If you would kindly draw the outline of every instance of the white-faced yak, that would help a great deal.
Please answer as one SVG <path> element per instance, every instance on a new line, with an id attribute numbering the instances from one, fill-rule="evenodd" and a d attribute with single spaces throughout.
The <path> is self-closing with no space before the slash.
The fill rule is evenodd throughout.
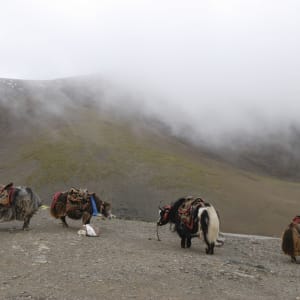
<path id="1" fill-rule="evenodd" d="M 18 187 L 13 186 L 13 182 L 5 186 L 1 186 L 0 193 L 0 222 L 4 222 L 16 220 L 20 221 L 24 221 L 23 226 L 23 230 L 28 230 L 30 221 L 33 215 L 37 212 L 38 208 L 42 205 L 42 203 L 38 195 L 34 192 L 29 187 L 17 186 Z"/>
<path id="2" fill-rule="evenodd" d="M 296 256 L 300 256 L 300 216 L 295 216 L 292 221 L 284 232 L 282 236 L 282 248 L 283 252 L 291 257 L 291 261 L 295 263 L 297 263 Z"/>
<path id="3" fill-rule="evenodd" d="M 50 209 L 51 215 L 55 218 L 60 218 L 64 227 L 68 227 L 66 220 L 66 216 L 70 217 L 69 218 L 77 220 L 82 219 L 83 225 L 89 224 L 92 217 L 100 214 L 104 216 L 109 218 L 113 216 L 111 213 L 111 207 L 110 203 L 103 201 L 94 193 L 90 193 L 85 189 L 80 189 L 72 188 L 68 191 L 64 192 L 57 192 L 54 194 Z"/>
<path id="4" fill-rule="evenodd" d="M 219 234 L 219 218 L 217 213 L 213 206 L 200 198 L 186 197 L 178 199 L 174 204 L 166 205 L 160 209 L 159 213 L 160 217 L 157 223 L 157 226 L 162 226 L 168 223 L 173 223 L 175 226 L 175 230 L 181 238 L 181 248 L 187 248 L 191 247 L 191 239 L 194 237 L 201 237 L 201 232 L 207 246 L 206 251 L 207 254 L 214 254 L 214 250 Z"/>

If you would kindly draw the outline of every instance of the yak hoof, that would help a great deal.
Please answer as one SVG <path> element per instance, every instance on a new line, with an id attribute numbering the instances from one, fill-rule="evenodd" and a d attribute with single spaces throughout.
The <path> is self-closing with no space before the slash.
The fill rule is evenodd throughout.
<path id="1" fill-rule="evenodd" d="M 181 243 L 181 248 L 185 248 L 185 240 L 182 240 Z"/>
<path id="2" fill-rule="evenodd" d="M 295 256 L 291 256 L 291 262 L 294 263 L 298 263 L 296 257 Z"/>

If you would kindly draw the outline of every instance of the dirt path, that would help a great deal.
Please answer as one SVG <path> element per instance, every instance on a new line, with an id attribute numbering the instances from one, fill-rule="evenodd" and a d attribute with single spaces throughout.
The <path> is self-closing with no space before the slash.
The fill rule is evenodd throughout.
<path id="1" fill-rule="evenodd" d="M 181 249 L 179 239 L 175 233 L 170 232 L 168 226 L 160 228 L 161 243 L 156 240 L 155 224 L 135 221 L 92 219 L 92 224 L 100 228 L 100 236 L 95 238 L 77 235 L 81 222 L 69 221 L 70 228 L 64 229 L 59 221 L 49 217 L 49 210 L 41 210 L 33 217 L 30 231 L 26 232 L 20 231 L 22 223 L 13 222 L 0 224 L 1 245 L 0 250 L 0 299 L 74 299 L 219 299 L 300 299 L 300 265 L 291 264 L 288 257 L 280 253 L 280 239 L 267 239 L 227 236 L 224 247 L 217 248 L 214 256 L 206 256 L 204 242 L 194 239 L 192 249 Z"/>

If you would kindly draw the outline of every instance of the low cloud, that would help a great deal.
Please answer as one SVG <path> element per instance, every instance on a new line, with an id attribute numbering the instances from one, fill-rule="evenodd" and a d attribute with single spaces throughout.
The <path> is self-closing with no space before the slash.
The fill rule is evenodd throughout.
<path id="1" fill-rule="evenodd" d="M 87 98 L 98 99 L 97 92 L 110 104 L 123 102 L 122 110 L 142 110 L 145 115 L 155 116 L 170 126 L 175 134 L 187 135 L 195 142 L 204 140 L 213 144 L 230 142 L 232 136 L 253 136 L 275 131 L 286 130 L 298 123 L 299 101 L 300 53 L 300 20 L 297 13 L 300 7 L 299 2 L 290 0 L 284 3 L 280 1 L 223 1 L 219 0 L 209 1 L 121 1 L 21 1 L 11 0 L 3 3 L 0 14 L 1 40 L 5 41 L 0 49 L 1 77 L 42 80 L 90 74 L 97 74 L 103 80 L 113 84 L 105 87 L 104 98 L 101 85 L 97 89 L 97 82 L 93 81 L 93 96 L 88 92 Z M 60 112 L 60 105 L 68 103 L 70 95 L 61 94 L 60 100 L 44 104 L 52 112 Z M 132 105 L 125 105 L 128 100 Z"/>

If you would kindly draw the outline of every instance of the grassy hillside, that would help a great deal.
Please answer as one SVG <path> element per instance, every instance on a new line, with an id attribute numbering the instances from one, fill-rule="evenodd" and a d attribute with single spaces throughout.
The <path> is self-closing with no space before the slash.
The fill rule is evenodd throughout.
<path id="1" fill-rule="evenodd" d="M 12 115 L 7 111 L 2 121 L 0 130 L 2 145 L 0 152 L 1 157 L 0 168 L 0 183 L 12 182 L 29 185 L 40 194 L 44 202 L 49 204 L 54 192 L 67 189 L 71 186 L 86 187 L 91 191 L 95 191 L 104 199 L 112 202 L 115 215 L 123 217 L 136 218 L 151 221 L 156 220 L 158 204 L 169 203 L 184 195 L 195 195 L 200 196 L 213 203 L 220 212 L 222 224 L 222 231 L 274 235 L 278 236 L 293 216 L 299 214 L 298 196 L 300 192 L 300 184 L 246 171 L 214 159 L 195 147 L 171 135 L 169 131 L 152 120 L 146 120 L 135 115 L 125 117 L 83 102 L 78 102 L 59 113 L 51 116 L 38 110 L 39 106 L 29 106 L 27 114 Z"/>
<path id="2" fill-rule="evenodd" d="M 40 130 L 16 147 L 12 157 L 6 157 L 5 162 L 1 164 L 0 174 L 1 182 L 14 181 L 19 184 L 27 184 L 35 188 L 41 195 L 44 201 L 49 204 L 52 195 L 55 191 L 67 188 L 72 185 L 86 187 L 96 192 L 113 203 L 114 211 L 119 216 L 156 220 L 158 203 L 168 203 L 183 195 L 192 194 L 199 195 L 214 203 L 220 212 L 222 219 L 222 230 L 226 231 L 280 235 L 281 230 L 297 211 L 298 205 L 297 197 L 300 192 L 300 185 L 298 184 L 248 173 L 208 158 L 196 149 L 174 138 L 141 126 L 139 132 L 135 132 L 130 122 L 108 118 L 87 109 L 82 109 L 74 120 L 54 129 L 50 128 Z M 5 144 L 11 147 L 13 142 Z"/>

